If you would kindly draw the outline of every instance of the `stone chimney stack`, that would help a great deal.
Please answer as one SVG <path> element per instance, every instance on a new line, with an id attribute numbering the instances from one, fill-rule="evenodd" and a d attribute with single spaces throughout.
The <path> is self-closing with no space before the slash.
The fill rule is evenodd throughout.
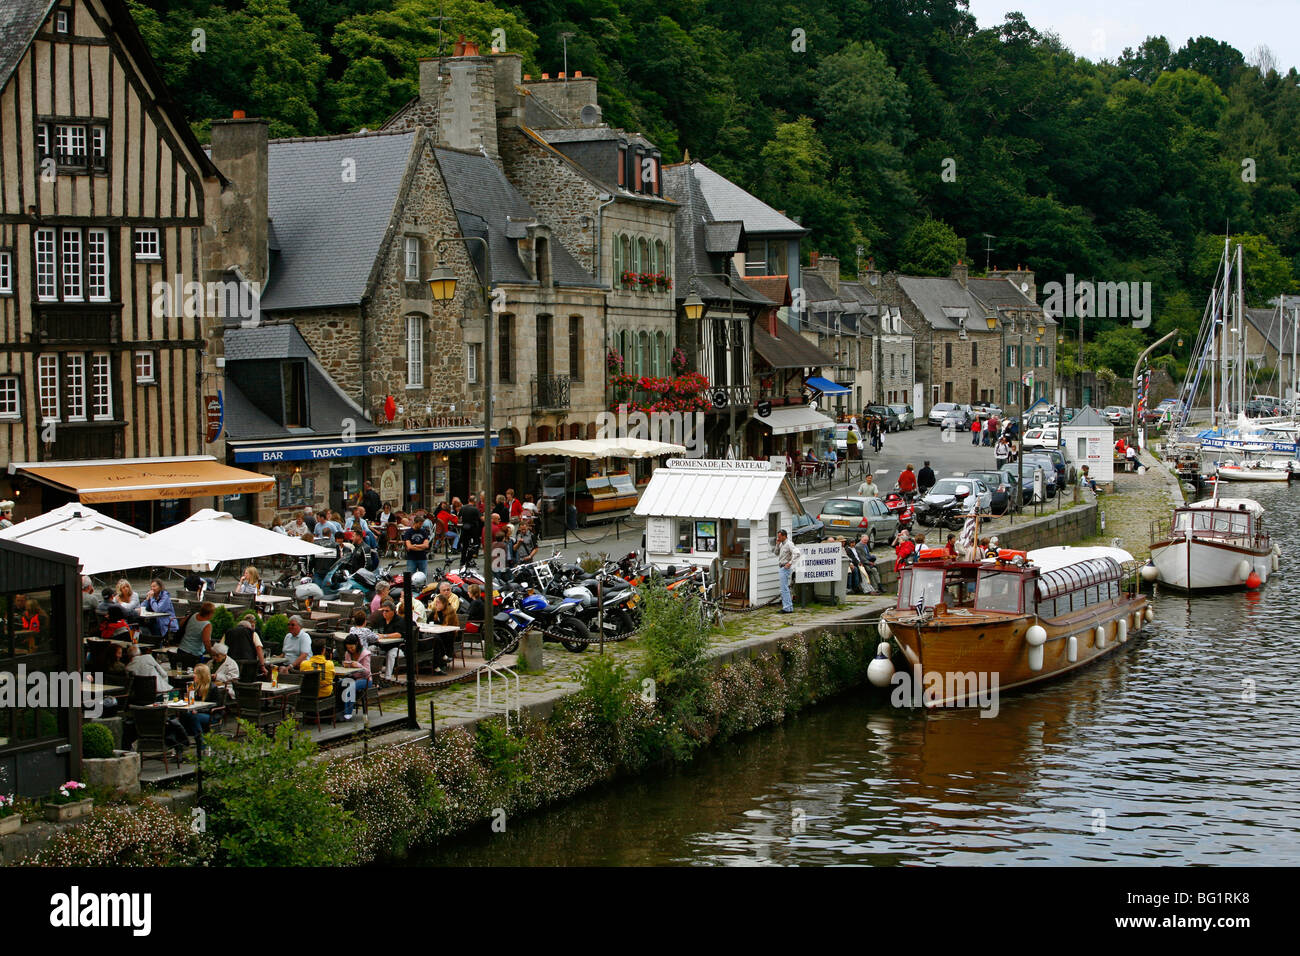
<path id="1" fill-rule="evenodd" d="M 447 58 L 426 58 L 419 61 L 419 100 L 404 120 L 405 125 L 422 125 L 433 131 L 438 146 L 477 151 L 480 147 L 499 164 L 498 128 L 518 125 L 522 119 L 522 109 L 516 87 L 520 83 L 521 57 L 512 53 L 481 55 L 476 44 L 462 38 L 454 46 L 455 55 Z"/>
<path id="2" fill-rule="evenodd" d="M 825 280 L 835 294 L 839 293 L 840 277 L 840 259 L 830 256 L 820 256 L 817 261 L 816 266 L 818 274 Z"/>
<path id="3" fill-rule="evenodd" d="M 580 71 L 576 71 L 567 78 L 560 72 L 552 79 L 550 74 L 542 74 L 540 81 L 529 76 L 524 77 L 523 84 L 527 91 L 552 112 L 556 114 L 568 125 L 574 127 L 597 126 L 602 122 L 602 112 L 597 100 L 597 78 L 585 75 Z M 582 113 L 588 106 L 588 120 L 584 121 Z"/>
<path id="4" fill-rule="evenodd" d="M 268 122 L 263 119 L 238 117 L 230 119 L 213 120 L 210 145 L 213 162 L 231 182 L 221 193 L 219 207 L 210 219 L 211 241 L 204 243 L 206 254 L 204 266 L 206 280 L 220 280 L 231 267 L 238 267 L 247 280 L 264 286 L 269 272 L 268 231 Z"/>
<path id="5" fill-rule="evenodd" d="M 1037 302 L 1037 290 L 1035 273 L 1018 264 L 1015 270 L 999 270 L 995 268 L 989 271 L 988 278 L 1000 278 L 1010 280 L 1032 301 Z"/>
<path id="6" fill-rule="evenodd" d="M 968 267 L 960 260 L 952 267 L 951 278 L 957 281 L 963 288 L 967 288 L 968 274 Z"/>

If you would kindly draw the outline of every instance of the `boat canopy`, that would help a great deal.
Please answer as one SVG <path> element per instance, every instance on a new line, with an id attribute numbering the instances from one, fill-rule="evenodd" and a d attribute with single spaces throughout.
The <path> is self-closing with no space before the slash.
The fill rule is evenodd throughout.
<path id="1" fill-rule="evenodd" d="M 1110 559 L 1121 565 L 1135 562 L 1132 554 L 1123 549 L 1103 546 L 1089 547 L 1080 547 L 1064 545 L 1030 551 L 1027 555 L 1028 560 L 1044 572 L 1051 571 L 1088 560 L 1106 558 Z"/>
<path id="2" fill-rule="evenodd" d="M 1244 510 L 1256 517 L 1261 517 L 1264 511 L 1263 507 L 1257 502 L 1252 499 L 1238 498 L 1219 498 L 1217 499 L 1207 499 L 1190 503 L 1184 507 L 1198 509 L 1218 509 L 1234 511 Z"/>
<path id="3" fill-rule="evenodd" d="M 1037 593 L 1039 600 L 1056 598 L 1061 595 L 1119 580 L 1122 576 L 1122 568 L 1118 562 L 1108 557 L 1099 557 L 1078 562 L 1050 571 L 1041 571 L 1037 583 Z"/>

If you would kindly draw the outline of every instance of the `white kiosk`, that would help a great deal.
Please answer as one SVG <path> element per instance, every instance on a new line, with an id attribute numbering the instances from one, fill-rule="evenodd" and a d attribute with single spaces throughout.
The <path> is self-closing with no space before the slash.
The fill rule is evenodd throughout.
<path id="1" fill-rule="evenodd" d="M 734 606 L 762 606 L 780 594 L 779 566 L 772 551 L 779 529 L 791 532 L 795 516 L 805 514 L 783 462 L 732 460 L 671 459 L 653 473 L 634 512 L 646 518 L 646 558 L 657 567 L 696 565 L 711 568 L 720 560 L 723 598 Z"/>
<path id="2" fill-rule="evenodd" d="M 1076 464 L 1076 470 L 1081 471 L 1083 465 L 1088 466 L 1090 476 L 1096 483 L 1113 483 L 1114 475 L 1113 451 L 1114 447 L 1114 427 L 1096 409 L 1086 405 L 1063 427 L 1062 434 L 1066 458 Z"/>

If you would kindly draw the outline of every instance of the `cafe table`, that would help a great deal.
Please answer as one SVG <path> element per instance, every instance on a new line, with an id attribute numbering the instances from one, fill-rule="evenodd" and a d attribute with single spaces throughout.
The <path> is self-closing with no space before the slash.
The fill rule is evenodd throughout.
<path id="1" fill-rule="evenodd" d="M 365 673 L 365 669 L 359 666 L 352 666 L 340 664 L 336 664 L 334 668 L 335 677 L 349 677 L 354 678 Z"/>
<path id="2" fill-rule="evenodd" d="M 263 594 L 257 595 L 254 599 L 254 603 L 264 607 L 269 611 L 274 612 L 279 605 L 285 603 L 295 600 L 291 596 Z"/>

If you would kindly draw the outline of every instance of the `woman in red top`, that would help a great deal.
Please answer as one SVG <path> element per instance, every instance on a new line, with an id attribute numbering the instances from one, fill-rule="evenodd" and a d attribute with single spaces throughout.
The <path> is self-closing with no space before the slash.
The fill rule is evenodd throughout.
<path id="1" fill-rule="evenodd" d="M 894 570 L 901 573 L 901 570 L 909 563 L 908 558 L 915 550 L 915 545 L 911 539 L 910 534 L 905 530 L 899 531 L 898 541 L 895 547 L 896 558 Z"/>

